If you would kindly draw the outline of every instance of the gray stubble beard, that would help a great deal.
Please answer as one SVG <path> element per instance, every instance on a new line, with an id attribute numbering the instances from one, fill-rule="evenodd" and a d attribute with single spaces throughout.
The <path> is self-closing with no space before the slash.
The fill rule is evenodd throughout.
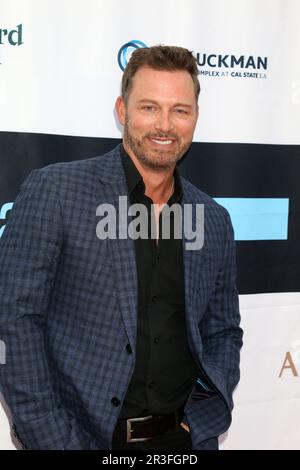
<path id="1" fill-rule="evenodd" d="M 142 149 L 142 143 L 136 139 L 131 136 L 129 130 L 129 118 L 126 114 L 124 128 L 124 133 L 123 137 L 124 141 L 128 146 L 136 157 L 143 165 L 155 170 L 174 167 L 178 161 L 180 161 L 183 156 L 187 151 L 192 143 L 187 144 L 184 148 L 183 151 L 176 155 L 174 154 L 172 158 L 166 162 L 164 160 L 161 164 L 159 163 L 160 155 L 164 156 L 166 151 L 164 150 L 161 151 L 157 150 L 158 161 L 155 162 L 146 155 L 144 153 Z M 156 135 L 158 137 L 170 137 L 161 133 Z"/>

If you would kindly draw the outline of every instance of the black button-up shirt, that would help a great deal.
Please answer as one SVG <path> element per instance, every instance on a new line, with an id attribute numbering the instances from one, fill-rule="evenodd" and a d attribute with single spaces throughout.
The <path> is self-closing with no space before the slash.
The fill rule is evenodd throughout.
<path id="1" fill-rule="evenodd" d="M 163 239 L 160 234 L 159 240 L 149 238 L 145 239 L 139 238 L 135 240 L 136 261 L 138 280 L 138 309 L 135 369 L 128 388 L 119 418 L 130 418 L 152 414 L 167 414 L 176 410 L 185 404 L 197 377 L 197 367 L 189 351 L 186 334 L 185 314 L 184 268 L 183 263 L 182 240 L 174 238 L 174 232 L 171 219 L 171 239 Z M 145 186 L 142 178 L 135 165 L 122 146 L 121 155 L 127 181 L 130 204 L 139 203 L 145 204 L 148 210 L 149 231 L 150 229 L 150 213 L 152 200 L 145 195 Z M 174 194 L 169 198 L 168 205 L 179 203 L 182 197 L 182 188 L 177 168 L 174 170 Z"/>

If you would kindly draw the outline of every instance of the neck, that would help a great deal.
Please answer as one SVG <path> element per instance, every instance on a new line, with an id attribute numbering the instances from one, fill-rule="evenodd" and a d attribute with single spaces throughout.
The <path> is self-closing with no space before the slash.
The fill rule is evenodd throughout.
<path id="1" fill-rule="evenodd" d="M 145 185 L 145 193 L 148 197 L 152 199 L 153 203 L 158 204 L 163 204 L 167 202 L 173 191 L 173 182 L 174 184 L 173 176 L 175 165 L 171 167 L 163 168 L 150 168 L 147 166 L 142 164 L 133 153 L 129 147 L 123 142 L 123 146 L 135 165 L 142 177 Z"/>

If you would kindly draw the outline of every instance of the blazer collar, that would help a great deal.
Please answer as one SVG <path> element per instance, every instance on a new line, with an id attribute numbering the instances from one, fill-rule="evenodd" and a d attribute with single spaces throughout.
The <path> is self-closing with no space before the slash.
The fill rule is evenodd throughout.
<path id="1" fill-rule="evenodd" d="M 122 178 L 125 182 L 125 175 L 120 155 L 121 143 L 109 152 L 96 158 L 96 169 L 98 177 L 102 183 L 107 184 L 117 184 Z"/>

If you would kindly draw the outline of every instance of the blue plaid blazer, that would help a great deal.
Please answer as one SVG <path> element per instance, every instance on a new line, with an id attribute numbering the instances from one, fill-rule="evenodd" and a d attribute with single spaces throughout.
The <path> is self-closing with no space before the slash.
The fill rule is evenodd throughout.
<path id="1" fill-rule="evenodd" d="M 118 208 L 118 196 L 127 194 L 127 185 L 118 147 L 107 154 L 86 160 L 55 164 L 33 171 L 23 184 L 0 242 L 0 338 L 6 344 L 6 363 L 0 365 L 0 383 L 2 392 L 11 412 L 17 438 L 29 449 L 110 449 L 114 429 L 134 368 L 137 319 L 137 280 L 134 241 L 130 239 L 100 240 L 96 235 L 96 208 L 101 203 L 109 203 Z M 239 379 L 239 354 L 242 343 L 237 291 L 235 285 L 235 250 L 231 223 L 227 211 L 183 178 L 183 204 L 205 204 L 205 235 L 203 249 L 195 251 L 184 249 L 185 294 L 187 333 L 190 351 L 202 374 L 217 392 L 208 399 L 200 399 L 195 386 L 185 406 L 185 419 L 189 426 L 194 449 L 214 448 L 217 436 L 226 431 L 231 423 L 232 393 Z M 132 346 L 132 355 L 128 351 L 127 344 Z"/>

